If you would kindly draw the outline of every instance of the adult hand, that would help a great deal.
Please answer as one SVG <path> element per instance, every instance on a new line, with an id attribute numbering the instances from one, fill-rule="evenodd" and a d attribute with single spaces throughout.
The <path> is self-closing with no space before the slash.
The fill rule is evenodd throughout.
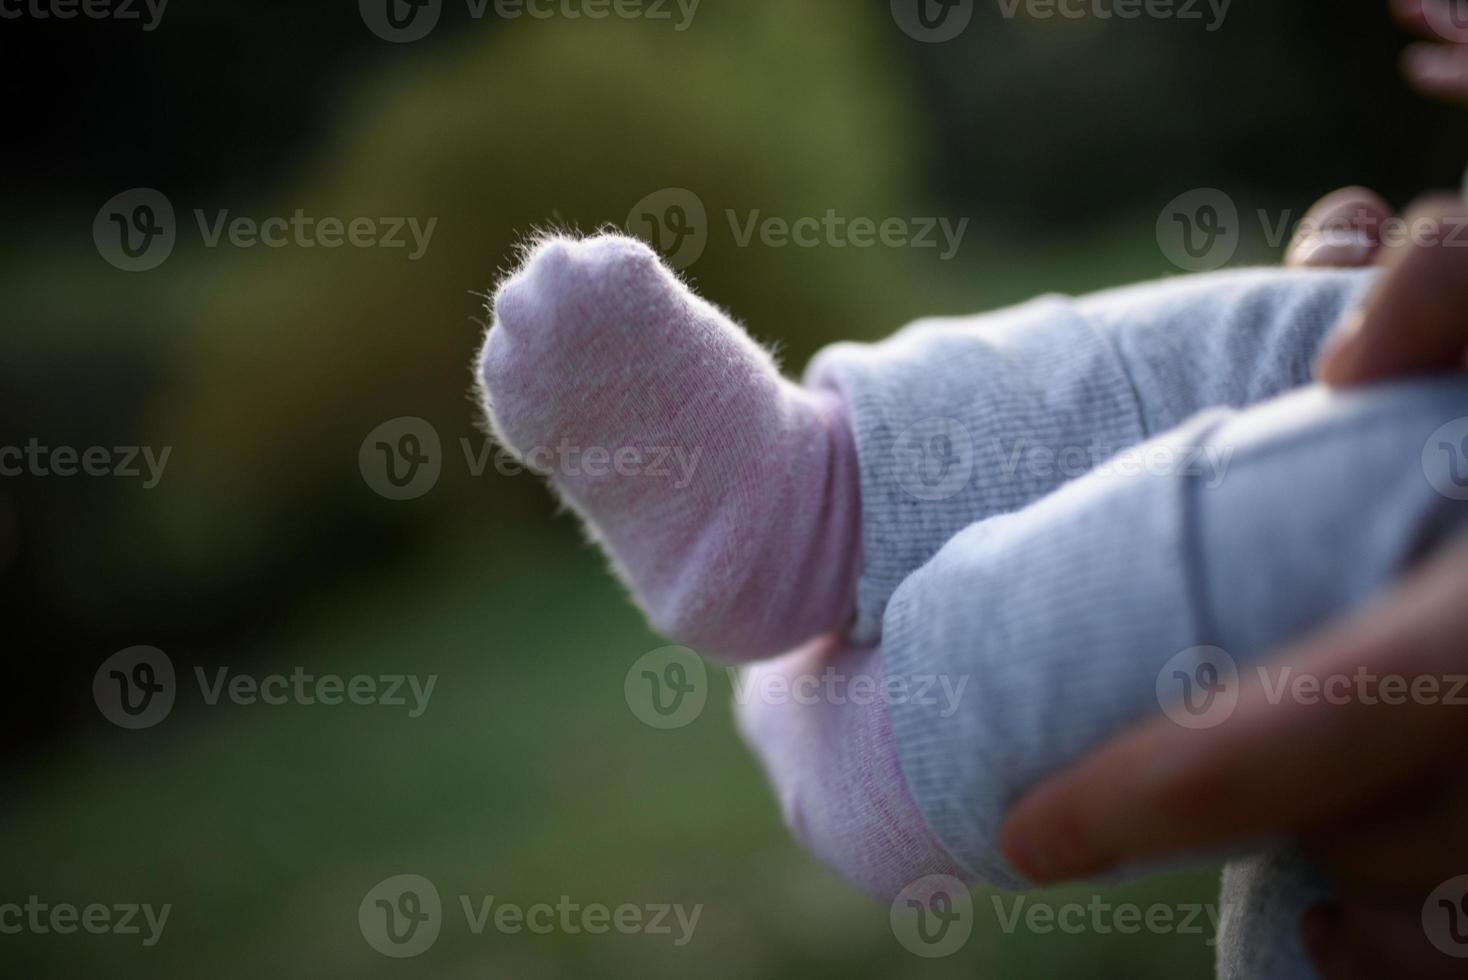
<path id="1" fill-rule="evenodd" d="M 1257 674 L 1242 683 L 1238 708 L 1225 725 L 1203 731 L 1182 730 L 1163 717 L 1136 728 L 1030 794 L 1011 811 L 1003 832 L 1004 851 L 1018 868 L 1041 883 L 1091 876 L 1121 864 L 1175 854 L 1234 848 L 1281 836 L 1296 838 L 1342 882 L 1341 901 L 1312 909 L 1301 926 L 1318 969 L 1327 980 L 1400 975 L 1423 978 L 1463 976 L 1463 960 L 1446 957 L 1423 928 L 1424 900 L 1440 883 L 1468 873 L 1468 778 L 1460 748 L 1468 743 L 1468 689 L 1457 680 L 1468 673 L 1468 541 L 1431 560 L 1380 602 L 1284 653 L 1276 664 L 1336 685 L 1346 698 L 1311 703 L 1272 696 Z M 1338 387 L 1463 368 L 1468 347 L 1468 208 L 1456 198 L 1430 198 L 1399 222 L 1384 222 L 1385 205 L 1368 192 L 1352 189 L 1327 198 L 1313 210 L 1313 228 L 1361 233 L 1363 241 L 1300 238 L 1290 252 L 1295 265 L 1384 265 L 1383 280 L 1363 310 L 1345 325 L 1320 361 L 1321 380 Z M 1361 678 L 1399 678 L 1411 695 L 1388 704 L 1381 686 L 1362 686 Z M 1464 922 L 1468 927 L 1468 896 L 1453 896 Z"/>
<path id="2" fill-rule="evenodd" d="M 1454 197 L 1437 197 L 1417 205 L 1404 221 L 1391 223 L 1390 240 L 1377 259 L 1388 270 L 1363 309 L 1340 327 L 1321 359 L 1318 370 L 1322 382 L 1340 387 L 1464 368 L 1468 346 L 1468 206 Z"/>
<path id="3" fill-rule="evenodd" d="M 1187 730 L 1164 718 L 1139 726 L 1028 796 L 1011 813 L 1002 834 L 1006 854 L 1021 870 L 1041 884 L 1094 875 L 1121 864 L 1173 854 L 1234 848 L 1286 834 L 1298 840 L 1344 884 L 1340 902 L 1312 908 L 1300 926 L 1318 970 L 1326 980 L 1409 975 L 1420 980 L 1463 976 L 1463 961 L 1445 955 L 1432 941 L 1453 941 L 1451 932 L 1431 937 L 1423 927 L 1424 900 L 1445 882 L 1468 871 L 1468 780 L 1460 756 L 1468 738 L 1467 690 L 1459 680 L 1468 668 L 1468 541 L 1437 557 L 1375 606 L 1285 653 L 1276 665 L 1338 694 L 1312 703 L 1272 695 L 1258 673 L 1242 679 L 1239 704 L 1227 723 L 1210 730 Z"/>
<path id="4" fill-rule="evenodd" d="M 1408 48 L 1404 55 L 1403 68 L 1409 80 L 1424 94 L 1447 100 L 1468 103 L 1468 17 L 1456 0 L 1392 0 L 1393 13 L 1404 26 L 1426 40 Z"/>
<path id="5" fill-rule="evenodd" d="M 1352 187 L 1330 194 L 1309 211 L 1286 255 L 1286 266 L 1355 267 L 1374 263 L 1380 251 L 1385 227 L 1393 222 L 1393 210 L 1378 196 L 1365 188 Z M 1468 104 L 1468 14 L 1459 0 L 1392 0 L 1392 13 L 1405 28 L 1425 40 L 1408 47 L 1403 56 L 1403 72 L 1418 91 L 1433 97 Z"/>

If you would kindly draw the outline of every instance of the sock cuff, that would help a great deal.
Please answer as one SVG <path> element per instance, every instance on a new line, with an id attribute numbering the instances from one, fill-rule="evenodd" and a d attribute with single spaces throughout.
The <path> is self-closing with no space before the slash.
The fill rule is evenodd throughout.
<path id="1" fill-rule="evenodd" d="M 1070 299 L 1048 297 L 1008 310 L 969 319 L 920 321 L 880 344 L 838 344 L 819 353 L 805 376 L 808 386 L 838 391 L 848 407 L 861 470 L 863 561 L 852 640 L 863 645 L 880 642 L 886 605 L 899 584 L 958 532 L 977 520 L 1016 510 L 1085 472 L 1115 452 L 1146 437 L 1135 392 L 1111 343 L 1079 315 Z"/>

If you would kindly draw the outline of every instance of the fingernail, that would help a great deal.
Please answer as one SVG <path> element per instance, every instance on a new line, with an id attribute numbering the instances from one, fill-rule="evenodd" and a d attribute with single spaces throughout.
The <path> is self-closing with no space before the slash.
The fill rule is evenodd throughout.
<path id="1" fill-rule="evenodd" d="M 1309 266 L 1316 265 L 1318 255 L 1325 246 L 1325 242 L 1317 235 L 1307 235 L 1295 240 L 1289 248 L 1286 260 L 1287 266 Z"/>
<path id="2" fill-rule="evenodd" d="M 1363 231 L 1352 229 L 1329 234 L 1310 235 L 1299 240 L 1292 249 L 1288 264 L 1294 266 L 1317 267 L 1355 267 L 1368 264 L 1374 247 L 1372 240 Z"/>

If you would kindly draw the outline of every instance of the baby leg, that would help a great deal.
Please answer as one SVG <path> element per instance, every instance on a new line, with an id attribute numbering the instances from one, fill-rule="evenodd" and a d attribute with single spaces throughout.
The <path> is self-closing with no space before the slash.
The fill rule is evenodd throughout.
<path id="1" fill-rule="evenodd" d="M 736 687 L 737 717 L 742 735 L 760 754 L 792 835 L 810 852 L 866 894 L 886 902 L 906 886 L 929 875 L 947 875 L 972 884 L 972 878 L 947 855 L 918 812 L 903 778 L 891 731 L 880 648 L 851 648 L 833 636 L 776 660 L 744 668 Z"/>
<path id="2" fill-rule="evenodd" d="M 874 743 L 889 751 L 934 846 L 910 851 L 909 876 L 920 876 L 935 863 L 952 862 L 964 878 L 1016 889 L 1029 885 L 997 849 L 998 830 L 1006 810 L 1030 787 L 1136 721 L 1165 708 L 1189 724 L 1183 681 L 1208 680 L 1201 666 L 1222 672 L 1221 703 L 1225 708 L 1228 670 L 1248 670 L 1275 650 L 1377 594 L 1422 555 L 1468 526 L 1468 504 L 1453 499 L 1460 475 L 1432 444 L 1443 426 L 1468 416 L 1468 383 L 1451 379 L 1340 396 L 1313 389 L 1239 414 L 1220 410 L 1151 442 L 1023 510 L 981 522 L 961 533 L 898 589 L 888 609 L 879 665 L 886 691 L 904 694 L 879 698 L 892 738 Z M 801 805 L 832 790 L 859 799 L 861 787 L 829 772 L 860 770 L 801 724 L 835 726 L 836 709 L 762 703 L 753 689 L 741 709 L 756 749 L 766 762 L 793 827 L 850 878 L 867 883 L 870 869 L 831 849 L 864 833 L 847 826 L 831 832 L 828 803 Z M 882 894 L 900 889 L 902 874 L 882 868 Z M 892 832 L 871 826 L 864 837 L 877 842 Z M 839 711 L 874 711 L 843 702 Z M 805 712 L 806 721 L 777 720 Z"/>
<path id="3" fill-rule="evenodd" d="M 919 703 L 894 704 L 891 730 L 917 807 L 957 862 L 990 881 L 1017 886 L 1025 883 L 995 849 L 997 829 L 1007 807 L 1042 778 L 1079 759 L 1109 736 L 1165 706 L 1185 724 L 1200 724 L 1186 711 L 1208 703 L 1200 689 L 1216 671 L 1225 690 L 1230 669 L 1243 670 L 1382 591 L 1423 555 L 1468 524 L 1468 504 L 1454 498 L 1450 460 L 1435 451 L 1443 428 L 1468 416 L 1468 383 L 1453 378 L 1339 396 L 1314 388 L 1239 414 L 1220 410 L 1142 446 L 1024 510 L 982 522 L 961 533 L 897 590 L 887 612 L 883 646 L 885 670 L 895 676 L 936 675 L 972 678 L 960 711 L 945 713 Z"/>
<path id="4" fill-rule="evenodd" d="M 1052 296 L 1009 310 L 968 318 L 921 321 L 876 345 L 837 344 L 818 355 L 806 377 L 811 387 L 838 391 L 850 408 L 861 465 L 863 559 L 854 640 L 871 646 L 879 640 L 887 602 L 898 585 L 963 529 L 978 520 L 1020 509 L 1093 468 L 1112 454 L 1179 425 L 1203 409 L 1250 405 L 1309 384 L 1313 362 L 1336 321 L 1361 302 L 1375 278 L 1371 271 L 1327 272 L 1260 269 L 1174 279 L 1071 300 Z"/>
<path id="5" fill-rule="evenodd" d="M 1072 301 L 1054 298 L 980 317 L 918 324 L 879 346 L 837 345 L 816 359 L 805 390 L 781 378 L 771 358 L 725 315 L 693 294 L 645 246 L 628 238 L 544 239 L 499 289 L 479 369 L 489 418 L 499 439 L 543 472 L 605 550 L 657 630 L 704 652 L 737 659 L 778 653 L 814 636 L 844 629 L 857 612 L 854 639 L 873 646 L 891 590 L 974 520 L 1021 508 L 1113 453 L 1177 422 L 1202 406 L 1246 404 L 1304 383 L 1323 336 L 1370 282 L 1369 274 L 1264 271 L 1189 278 Z"/>

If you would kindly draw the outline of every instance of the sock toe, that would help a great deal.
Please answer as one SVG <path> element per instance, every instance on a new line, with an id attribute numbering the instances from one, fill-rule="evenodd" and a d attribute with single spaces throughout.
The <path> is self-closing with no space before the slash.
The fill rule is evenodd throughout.
<path id="1" fill-rule="evenodd" d="M 643 243 L 618 235 L 587 239 L 549 238 L 530 251 L 523 266 L 498 289 L 480 366 L 486 409 L 495 435 L 530 467 L 544 473 L 604 549 L 657 630 L 677 641 L 732 659 L 771 655 L 840 625 L 853 602 L 859 547 L 859 483 L 845 414 L 782 378 L 771 356 L 717 308 L 698 297 Z"/>

